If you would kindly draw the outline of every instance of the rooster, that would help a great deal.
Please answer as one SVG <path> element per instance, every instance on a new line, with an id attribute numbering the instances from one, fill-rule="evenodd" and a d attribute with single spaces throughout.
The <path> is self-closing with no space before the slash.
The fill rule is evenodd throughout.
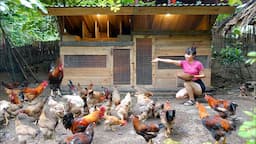
<path id="1" fill-rule="evenodd" d="M 173 127 L 175 117 L 175 113 L 176 111 L 172 109 L 171 110 L 171 105 L 169 100 L 167 100 L 163 105 L 163 109 L 160 115 L 161 122 L 162 122 L 165 127 L 165 136 L 167 137 L 171 134 Z"/>
<path id="2" fill-rule="evenodd" d="M 124 126 L 128 123 L 127 122 L 126 120 L 122 120 L 116 117 L 117 116 L 105 115 L 104 118 L 105 119 L 104 124 L 105 125 L 104 129 L 108 128 L 107 127 L 107 126 L 113 131 L 115 131 L 115 129 L 111 126 L 116 125 Z"/>
<path id="3" fill-rule="evenodd" d="M 216 141 L 217 144 L 221 138 L 225 138 L 223 140 L 223 144 L 226 144 L 226 136 L 231 133 L 231 131 L 235 130 L 236 127 L 235 122 L 227 120 L 222 118 L 218 115 L 212 115 L 210 116 L 207 112 L 205 106 L 197 102 L 196 103 L 196 107 L 197 107 L 199 112 L 199 116 L 201 120 L 203 125 L 211 132 L 211 134 Z"/>
<path id="4" fill-rule="evenodd" d="M 58 58 L 56 64 L 56 66 L 54 66 L 52 65 L 48 74 L 48 78 L 51 91 L 51 96 L 54 96 L 54 94 L 56 91 L 58 95 L 61 95 L 60 88 L 61 83 L 64 75 L 63 69 L 63 65 L 60 59 L 61 58 Z"/>
<path id="5" fill-rule="evenodd" d="M 64 144 L 91 144 L 93 140 L 94 134 L 94 124 L 92 123 L 90 123 L 85 130 L 86 131 L 76 133 L 73 135 L 66 138 Z"/>
<path id="6" fill-rule="evenodd" d="M 24 99 L 26 101 L 30 101 L 30 102 L 36 98 L 41 94 L 42 94 L 45 89 L 48 85 L 48 82 L 46 81 L 42 81 L 44 82 L 41 82 L 38 86 L 34 88 L 28 87 L 24 88 L 21 93 L 22 97 L 22 99 Z"/>
<path id="7" fill-rule="evenodd" d="M 239 105 L 237 104 L 236 103 L 225 100 L 220 99 L 216 99 L 209 95 L 205 94 L 205 99 L 208 103 L 211 108 L 218 112 L 221 117 L 224 118 L 228 118 L 230 116 L 235 115 L 237 106 Z"/>
<path id="8" fill-rule="evenodd" d="M 138 116 L 133 116 L 133 115 L 131 116 L 134 129 L 138 135 L 142 136 L 148 144 L 153 144 L 153 143 L 152 139 L 155 138 L 160 130 L 160 129 L 164 127 L 164 125 L 160 123 L 161 124 L 150 123 L 152 124 L 147 124 L 141 123 Z"/>
<path id="9" fill-rule="evenodd" d="M 83 132 L 85 129 L 90 123 L 97 122 L 102 118 L 103 118 L 105 111 L 105 107 L 100 107 L 99 110 L 97 110 L 83 117 L 78 118 L 74 118 L 73 114 L 72 113 L 68 113 L 64 115 L 63 120 L 63 124 L 66 129 L 70 129 L 73 134 L 79 132 Z"/>

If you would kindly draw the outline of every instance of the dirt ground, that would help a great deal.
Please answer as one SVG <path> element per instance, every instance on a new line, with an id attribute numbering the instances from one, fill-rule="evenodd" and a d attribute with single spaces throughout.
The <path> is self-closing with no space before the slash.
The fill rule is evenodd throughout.
<path id="1" fill-rule="evenodd" d="M 160 131 L 157 137 L 153 139 L 154 144 L 164 144 L 165 139 L 171 139 L 180 143 L 181 144 L 201 144 L 209 142 L 213 143 L 215 142 L 211 135 L 206 128 L 204 128 L 199 118 L 197 110 L 195 106 L 186 106 L 182 105 L 183 100 L 179 100 L 174 98 L 174 93 L 173 94 L 163 96 L 159 95 L 154 95 L 153 97 L 156 102 L 162 103 L 168 99 L 170 100 L 173 108 L 176 109 L 176 117 L 175 121 L 174 130 L 172 134 L 169 138 L 165 138 L 164 135 L 163 130 Z M 146 144 L 145 140 L 140 136 L 136 134 L 130 121 L 125 127 L 117 127 L 115 132 L 108 130 L 104 130 L 103 124 L 98 124 L 95 128 L 95 133 L 93 141 L 93 144 Z M 225 89 L 219 89 L 214 92 L 214 97 L 232 100 L 238 104 L 237 115 L 238 119 L 242 122 L 250 119 L 242 112 L 246 110 L 251 112 L 256 105 L 256 100 L 252 97 L 238 97 L 239 93 L 238 86 L 233 87 Z M 64 129 L 62 123 L 59 123 L 56 129 L 55 139 L 49 140 L 44 140 L 41 134 L 34 139 L 27 142 L 30 144 L 57 144 L 67 136 L 72 134 L 69 130 Z M 0 126 L 0 143 L 5 144 L 13 144 L 17 143 L 17 139 L 15 135 L 14 121 L 13 118 L 8 126 Z M 244 144 L 245 140 L 238 136 L 237 130 L 232 132 L 232 134 L 227 137 L 227 144 Z M 4 93 L 2 88 L 0 88 L 0 100 L 6 99 L 6 95 Z M 158 119 L 150 119 L 145 122 L 154 122 L 158 123 L 161 121 Z M 198 100 L 207 106 L 207 104 L 202 97 Z M 213 112 L 208 106 L 207 109 L 211 114 Z M 1 79 L 2 81 L 2 74 Z M 132 98 L 135 99 L 135 97 Z"/>

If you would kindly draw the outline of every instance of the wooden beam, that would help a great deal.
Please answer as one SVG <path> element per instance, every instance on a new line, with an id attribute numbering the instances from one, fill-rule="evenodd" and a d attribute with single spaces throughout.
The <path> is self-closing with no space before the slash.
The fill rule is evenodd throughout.
<path id="1" fill-rule="evenodd" d="M 227 6 L 176 6 L 162 7 L 158 6 L 160 7 L 121 7 L 120 11 L 114 12 L 109 9 L 111 8 L 107 8 L 93 7 L 95 8 L 89 7 L 53 7 L 48 7 L 48 15 L 63 16 L 68 16 L 89 15 L 102 14 L 109 15 L 148 15 L 163 14 L 167 14 L 167 13 L 172 14 L 176 14 L 197 15 L 211 15 L 226 14 L 230 14 L 234 13 L 235 9 L 235 7 Z"/>
<path id="2" fill-rule="evenodd" d="M 109 29 L 110 24 L 109 26 L 110 23 L 108 19 L 107 21 L 107 35 L 108 39 L 110 36 L 110 32 L 109 34 L 110 30 L 109 31 L 110 27 Z"/>

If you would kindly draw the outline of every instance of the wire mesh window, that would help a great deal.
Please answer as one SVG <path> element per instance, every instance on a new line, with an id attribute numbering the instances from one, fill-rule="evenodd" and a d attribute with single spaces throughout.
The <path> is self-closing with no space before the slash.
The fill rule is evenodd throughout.
<path id="1" fill-rule="evenodd" d="M 168 63 L 158 62 L 158 69 L 179 69 L 179 67 L 175 65 Z M 196 60 L 200 61 L 203 64 L 204 68 L 209 68 L 209 60 L 207 55 L 199 55 L 201 56 L 196 56 Z M 160 56 L 159 58 L 169 59 L 178 60 L 184 60 L 184 56 Z"/>
<path id="2" fill-rule="evenodd" d="M 65 55 L 64 58 L 64 65 L 65 67 L 76 68 L 82 67 L 87 68 L 98 68 L 100 67 L 105 68 L 106 66 L 106 62 L 107 56 L 105 55 Z"/>

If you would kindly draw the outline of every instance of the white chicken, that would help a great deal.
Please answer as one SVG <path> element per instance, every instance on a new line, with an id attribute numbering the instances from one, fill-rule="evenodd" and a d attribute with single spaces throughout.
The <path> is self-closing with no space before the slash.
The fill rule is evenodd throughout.
<path id="1" fill-rule="evenodd" d="M 83 99 L 78 95 L 74 94 L 76 95 L 63 95 L 62 98 L 65 99 L 66 102 L 65 107 L 66 105 L 65 109 L 67 109 L 64 111 L 68 112 L 72 112 L 73 113 L 75 117 L 77 117 L 84 113 L 84 104 L 85 104 Z"/>
<path id="2" fill-rule="evenodd" d="M 30 119 L 30 117 L 23 113 L 19 113 L 16 117 L 15 124 L 15 131 L 18 138 L 18 140 L 19 144 L 23 144 L 28 142 L 26 141 L 32 138 L 35 138 L 40 132 L 38 128 L 33 124 L 33 120 L 35 119 Z"/>
<path id="3" fill-rule="evenodd" d="M 117 115 L 121 120 L 127 120 L 128 118 L 128 114 L 131 110 L 132 104 L 131 94 L 128 92 L 124 98 L 124 99 L 121 100 L 120 104 L 116 107 Z"/>

